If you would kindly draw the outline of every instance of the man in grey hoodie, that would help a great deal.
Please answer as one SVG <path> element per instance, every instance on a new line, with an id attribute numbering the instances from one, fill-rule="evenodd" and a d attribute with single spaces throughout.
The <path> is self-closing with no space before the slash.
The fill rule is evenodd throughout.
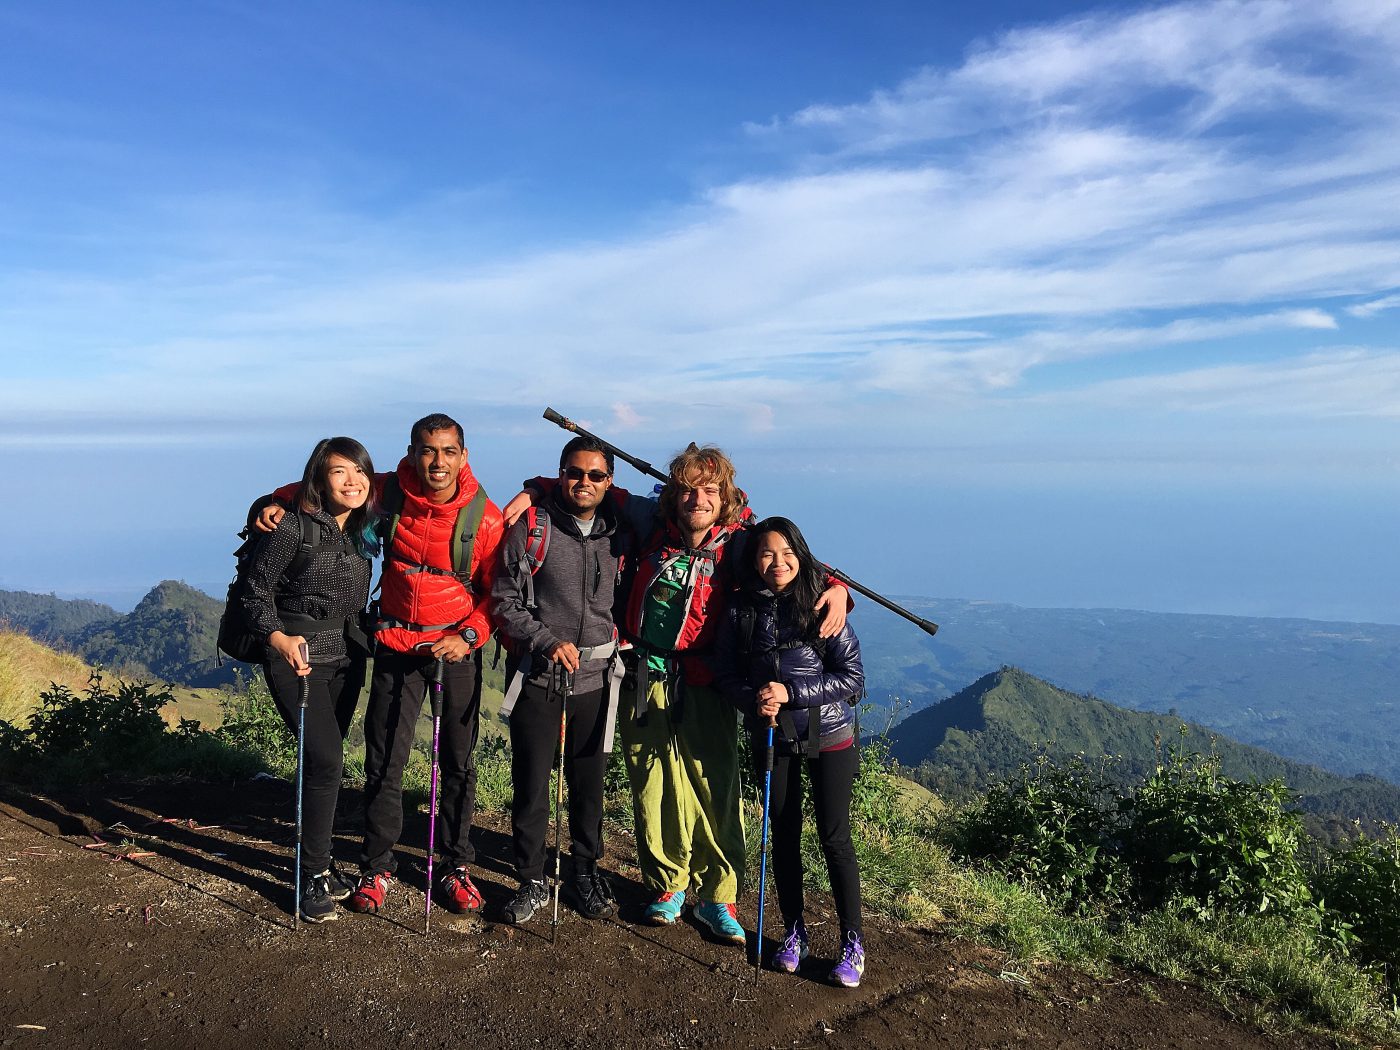
<path id="1" fill-rule="evenodd" d="M 549 776 L 558 747 L 563 689 L 550 689 L 551 679 L 572 675 L 564 753 L 571 841 L 573 904 L 585 918 L 604 918 L 616 910 L 612 893 L 596 866 L 602 855 L 603 779 L 610 750 L 620 672 L 613 606 L 624 549 L 630 535 L 608 493 L 612 484 L 613 456 L 590 438 L 570 440 L 560 455 L 559 483 L 550 496 L 510 528 L 501 547 L 500 564 L 493 586 L 496 621 L 508 652 L 506 701 L 501 712 L 509 717 L 514 797 L 512 805 L 513 843 L 520 890 L 505 910 L 505 917 L 514 924 L 526 923 L 548 899 L 544 876 L 549 810 Z"/>

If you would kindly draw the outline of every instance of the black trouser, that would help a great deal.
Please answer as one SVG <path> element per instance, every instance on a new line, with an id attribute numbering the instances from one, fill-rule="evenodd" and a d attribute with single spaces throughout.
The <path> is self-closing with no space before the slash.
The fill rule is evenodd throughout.
<path id="1" fill-rule="evenodd" d="M 344 740 L 350 729 L 364 680 L 365 660 L 342 657 L 329 663 L 313 664 L 311 674 L 302 680 L 285 661 L 276 655 L 262 668 L 275 704 L 294 737 L 298 730 L 302 681 L 306 682 L 308 692 L 304 734 L 302 868 L 305 875 L 313 876 L 329 868 L 332 857 L 333 824 L 343 768 Z"/>
<path id="2" fill-rule="evenodd" d="M 860 874 L 851 837 L 850 806 L 853 783 L 859 767 L 858 745 L 805 757 L 777 753 L 772 777 L 770 810 L 773 867 L 780 911 L 786 926 L 804 915 L 803 883 L 804 873 L 801 856 L 802 800 L 802 766 L 806 766 L 810 777 L 819 839 L 824 855 L 842 931 L 861 932 Z M 762 754 L 766 736 L 758 736 L 753 743 L 760 762 L 759 781 L 762 785 Z"/>
<path id="3" fill-rule="evenodd" d="M 545 686 L 526 681 L 510 717 L 513 797 L 512 808 L 513 843 L 518 874 L 522 882 L 542 879 L 545 863 L 545 843 L 550 811 L 549 774 L 557 758 L 561 709 L 559 693 L 550 694 Z M 577 871 L 591 868 L 602 857 L 603 785 L 608 756 L 602 747 L 607 707 L 604 688 L 569 696 L 565 745 L 565 778 L 567 786 L 571 854 Z"/>
<path id="4" fill-rule="evenodd" d="M 403 828 L 402 778 L 414 740 L 416 725 L 437 659 L 426 653 L 402 653 L 381 649 L 376 653 L 365 723 L 365 839 L 360 860 L 363 872 L 394 872 L 396 864 L 392 853 Z M 474 752 L 479 730 L 480 694 L 480 650 L 458 663 L 444 663 L 442 717 L 439 748 L 440 796 L 434 847 L 452 868 L 474 861 L 474 848 L 470 841 L 476 786 Z"/>

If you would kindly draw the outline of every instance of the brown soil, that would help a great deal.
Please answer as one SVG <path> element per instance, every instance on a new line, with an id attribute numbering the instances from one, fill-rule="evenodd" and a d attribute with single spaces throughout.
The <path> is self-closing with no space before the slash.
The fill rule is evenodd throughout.
<path id="1" fill-rule="evenodd" d="M 552 946 L 548 916 L 518 930 L 492 920 L 512 891 L 508 838 L 498 821 L 478 830 L 480 883 L 487 898 L 485 917 L 458 917 L 434 908 L 431 934 L 424 936 L 421 861 L 427 819 L 410 819 L 396 888 L 382 916 L 342 915 L 338 921 L 293 932 L 289 917 L 290 787 L 261 781 L 232 787 L 202 784 L 125 786 L 48 798 L 11 791 L 0 812 L 0 1046 L 152 1045 L 164 1048 L 320 1045 L 339 1047 L 759 1047 L 836 1046 L 1234 1048 L 1327 1044 L 1300 1038 L 1274 1040 L 1232 1020 L 1194 989 L 1134 976 L 1104 983 L 1053 968 L 1013 974 L 995 951 L 866 920 L 870 962 L 862 987 L 851 992 L 823 984 L 836 938 L 830 914 L 812 913 L 815 963 L 795 978 L 766 972 L 758 983 L 743 951 L 707 940 L 690 920 L 659 929 L 634 924 L 643 899 L 626 837 L 611 835 L 623 918 L 596 924 L 565 913 Z M 336 843 L 341 858 L 354 858 L 357 842 L 348 834 Z M 346 792 L 341 807 L 347 817 L 358 807 L 358 794 Z M 752 900 L 740 916 L 753 921 Z"/>

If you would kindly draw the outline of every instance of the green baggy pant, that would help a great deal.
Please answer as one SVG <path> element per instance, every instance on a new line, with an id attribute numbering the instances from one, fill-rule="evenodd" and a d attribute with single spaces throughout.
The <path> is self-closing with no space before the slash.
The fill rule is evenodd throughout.
<path id="1" fill-rule="evenodd" d="M 618 722 L 633 798 L 638 861 L 644 885 L 655 893 L 688 891 L 693 884 L 701 902 L 733 903 L 738 900 L 745 863 L 745 841 L 740 804 L 737 713 L 715 690 L 687 684 L 681 721 L 672 723 L 667 683 L 653 680 L 648 691 L 645 724 L 640 725 L 625 705 Z"/>

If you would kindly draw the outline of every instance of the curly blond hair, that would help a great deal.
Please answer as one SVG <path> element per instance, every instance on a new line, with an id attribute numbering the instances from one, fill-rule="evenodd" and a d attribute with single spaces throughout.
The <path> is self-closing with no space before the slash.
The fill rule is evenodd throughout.
<path id="1" fill-rule="evenodd" d="M 662 513 L 667 520 L 676 520 L 680 491 L 708 484 L 716 484 L 720 489 L 721 509 L 717 524 L 728 525 L 738 521 L 744 508 L 744 496 L 734 483 L 735 471 L 733 463 L 723 451 L 715 446 L 698 446 L 692 442 L 672 460 L 669 466 L 669 479 L 660 493 L 659 504 Z"/>

